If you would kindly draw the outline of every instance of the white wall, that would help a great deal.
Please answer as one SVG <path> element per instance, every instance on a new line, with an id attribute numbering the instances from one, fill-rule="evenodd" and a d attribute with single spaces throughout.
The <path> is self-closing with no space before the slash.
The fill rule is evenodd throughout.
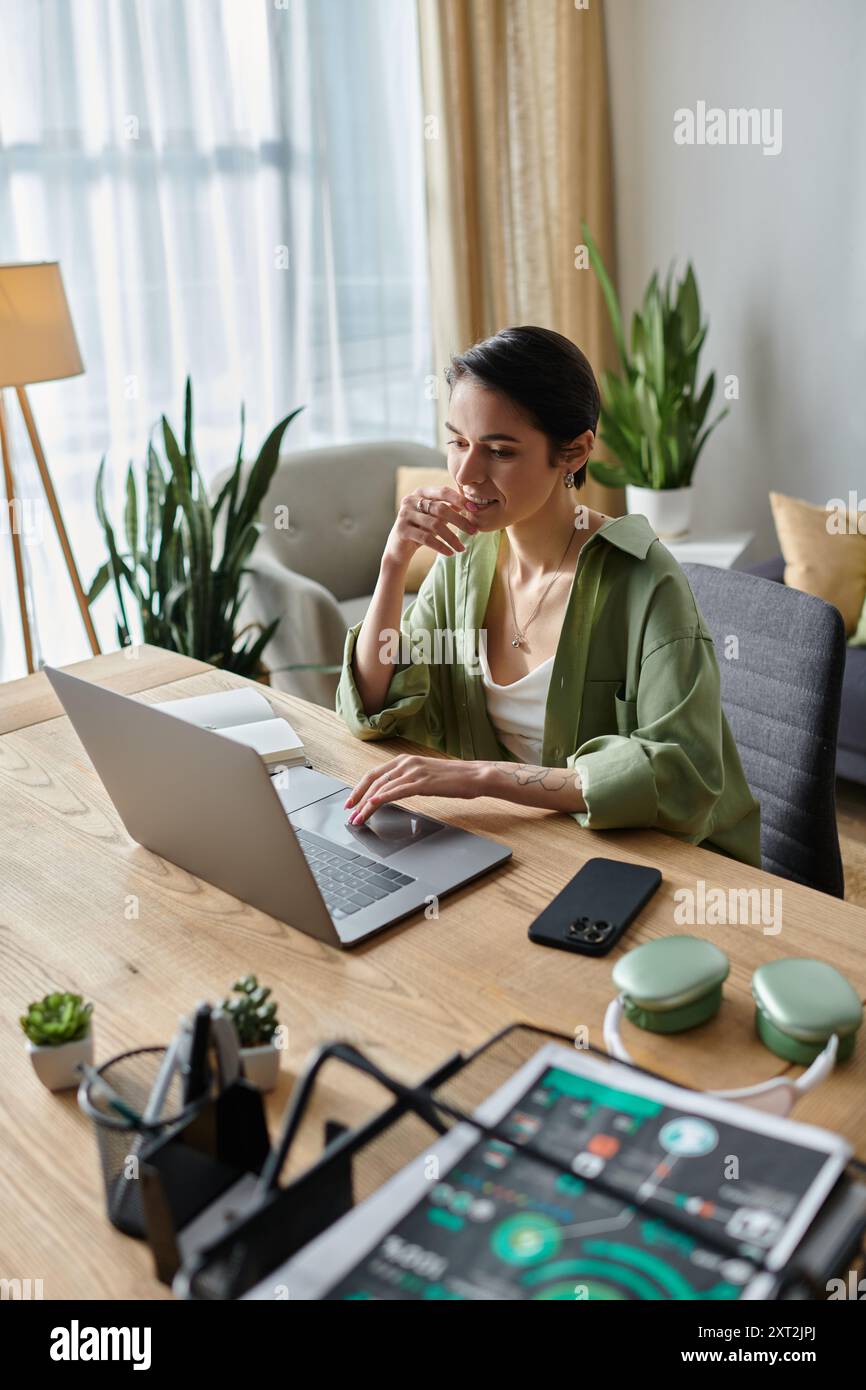
<path id="1" fill-rule="evenodd" d="M 756 531 L 746 563 L 778 551 L 766 493 L 772 488 L 822 504 L 855 488 L 866 497 L 866 3 L 856 0 L 605 0 L 613 130 L 620 297 L 629 320 L 653 268 L 692 258 L 710 328 L 702 359 L 703 372 L 738 375 L 741 395 L 706 447 L 696 474 L 699 515 L 707 526 Z M 782 150 L 775 158 L 752 146 L 676 146 L 673 137 L 675 109 L 707 106 L 782 108 Z"/>

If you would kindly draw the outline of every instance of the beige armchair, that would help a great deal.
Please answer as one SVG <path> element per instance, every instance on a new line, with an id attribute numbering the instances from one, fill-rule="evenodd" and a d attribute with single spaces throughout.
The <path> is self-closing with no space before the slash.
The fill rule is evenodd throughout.
<path id="1" fill-rule="evenodd" d="M 242 620 L 266 623 L 281 615 L 282 621 L 264 656 L 276 687 L 333 709 L 338 676 L 315 670 L 282 670 L 304 664 L 340 666 L 347 628 L 363 618 L 376 582 L 382 552 L 395 517 L 396 468 L 401 467 L 443 467 L 445 462 L 439 451 L 419 443 L 389 441 L 320 448 L 283 456 L 262 508 L 263 533 L 250 563 L 249 594 Z"/>

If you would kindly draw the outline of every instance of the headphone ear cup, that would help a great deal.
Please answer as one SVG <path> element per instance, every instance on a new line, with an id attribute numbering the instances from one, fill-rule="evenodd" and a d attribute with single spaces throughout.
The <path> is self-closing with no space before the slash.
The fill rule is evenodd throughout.
<path id="1" fill-rule="evenodd" d="M 677 1008 L 661 1010 L 639 1005 L 626 994 L 623 998 L 623 1012 L 625 1017 L 636 1026 L 651 1032 L 663 1034 L 673 1034 L 689 1030 L 708 1021 L 718 1013 L 722 1002 L 722 987 L 720 983 L 703 995 Z"/>
<path id="2" fill-rule="evenodd" d="M 855 990 L 841 973 L 825 962 L 804 958 L 788 958 L 765 963 L 755 971 L 752 981 L 752 992 L 756 1007 L 756 1029 L 761 1040 L 770 1051 L 787 1061 L 808 1066 L 823 1052 L 831 1036 L 836 1035 L 838 1039 L 837 1061 L 844 1061 L 853 1051 L 857 1031 L 863 1019 L 863 1007 Z"/>
<path id="3" fill-rule="evenodd" d="M 636 1026 L 655 1033 L 674 1034 L 704 1024 L 716 1014 L 721 1006 L 723 983 L 730 971 L 727 956 L 711 942 L 685 935 L 661 938 L 638 946 L 619 959 L 613 968 L 613 980 L 619 992 L 625 1017 Z"/>

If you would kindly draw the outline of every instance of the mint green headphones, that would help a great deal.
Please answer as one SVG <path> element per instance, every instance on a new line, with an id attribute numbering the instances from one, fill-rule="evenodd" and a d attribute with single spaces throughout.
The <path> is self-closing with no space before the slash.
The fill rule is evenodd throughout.
<path id="1" fill-rule="evenodd" d="M 754 972 L 752 984 L 757 1034 L 774 1055 L 809 1068 L 796 1082 L 783 1077 L 734 1091 L 718 1091 L 711 1094 L 787 1114 L 797 1099 L 830 1074 L 836 1062 L 850 1057 L 863 1016 L 863 1006 L 851 984 L 833 967 L 815 959 L 787 958 L 765 963 Z M 693 1028 L 711 1019 L 721 1007 L 723 983 L 729 972 L 728 956 L 711 942 L 680 934 L 642 944 L 617 960 L 612 976 L 619 993 L 608 1008 L 604 1022 L 604 1038 L 608 1053 L 622 1061 L 632 1062 L 619 1034 L 622 1016 L 637 1026 L 656 1033 L 673 1034 Z"/>

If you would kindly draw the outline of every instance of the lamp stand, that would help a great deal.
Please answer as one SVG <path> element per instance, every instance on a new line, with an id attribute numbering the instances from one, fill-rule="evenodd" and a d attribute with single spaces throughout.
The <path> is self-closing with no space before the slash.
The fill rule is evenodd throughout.
<path id="1" fill-rule="evenodd" d="M 59 504 L 47 466 L 43 450 L 25 388 L 20 386 L 15 388 L 28 436 L 61 547 L 67 569 L 92 653 L 98 656 L 100 648 L 87 601 L 71 548 Z M 13 547 L 22 629 L 28 673 L 34 673 L 32 638 L 28 611 L 20 537 L 15 512 L 16 495 L 3 393 L 0 390 L 0 444 Z"/>
<path id="2" fill-rule="evenodd" d="M 16 496 L 4 400 L 4 392 L 0 389 L 0 448 L 8 507 L 9 525 L 12 542 L 19 603 L 28 674 L 34 672 L 32 641 L 29 617 L 27 609 L 27 600 L 21 544 L 15 505 Z"/>

